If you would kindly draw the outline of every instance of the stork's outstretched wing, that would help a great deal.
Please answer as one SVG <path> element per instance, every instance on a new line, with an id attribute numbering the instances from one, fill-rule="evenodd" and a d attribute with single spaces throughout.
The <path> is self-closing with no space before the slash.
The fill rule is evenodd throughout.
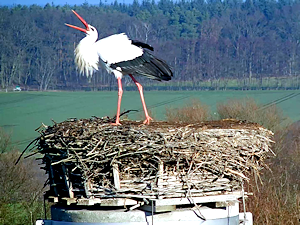
<path id="1" fill-rule="evenodd" d="M 152 79 L 159 80 L 170 80 L 173 74 L 170 68 L 167 63 L 151 54 L 150 52 L 144 49 L 145 48 L 153 51 L 153 47 L 149 45 L 139 41 L 133 40 L 135 41 L 130 40 L 126 34 L 122 33 L 123 34 L 118 34 L 107 37 L 100 40 L 96 42 L 98 53 L 102 61 L 111 69 L 116 70 L 124 74 L 140 75 L 145 76 Z"/>
<path id="2" fill-rule="evenodd" d="M 136 75 L 142 75 L 147 77 L 151 79 L 162 81 L 161 80 L 169 81 L 173 75 L 173 74 L 170 68 L 163 60 L 159 59 L 154 56 L 149 52 L 145 50 L 144 50 L 142 55 L 132 60 L 125 61 L 116 63 L 110 65 L 111 67 L 112 68 L 117 70 L 120 69 L 122 70 L 122 73 Z"/>

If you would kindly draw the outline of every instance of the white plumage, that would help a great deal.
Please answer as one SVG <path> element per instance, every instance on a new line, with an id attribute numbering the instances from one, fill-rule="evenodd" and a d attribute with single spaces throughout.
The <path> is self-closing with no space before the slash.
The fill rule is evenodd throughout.
<path id="1" fill-rule="evenodd" d="M 94 72 L 98 70 L 99 57 L 96 49 L 95 48 L 95 43 L 90 42 L 90 41 L 87 36 L 86 38 L 81 41 L 76 48 L 74 52 L 75 58 L 75 62 L 77 66 L 77 68 L 81 74 L 86 74 L 88 77 L 93 75 Z"/>
<path id="2" fill-rule="evenodd" d="M 109 73 L 113 73 L 118 81 L 119 92 L 118 93 L 118 105 L 115 125 L 121 125 L 119 120 L 121 100 L 123 91 L 121 80 L 122 76 L 128 74 L 137 86 L 140 93 L 141 99 L 145 113 L 146 119 L 143 124 L 149 124 L 152 119 L 148 114 L 144 99 L 142 86 L 132 75 L 142 75 L 155 80 L 170 80 L 173 74 L 168 65 L 163 61 L 154 56 L 144 48 L 154 51 L 150 45 L 137 41 L 130 40 L 126 34 L 124 33 L 112 35 L 97 41 L 98 35 L 96 28 L 90 25 L 80 16 L 73 10 L 71 11 L 79 18 L 84 25 L 86 29 L 67 24 L 66 25 L 86 33 L 86 37 L 81 40 L 74 51 L 75 57 L 75 61 L 77 68 L 81 74 L 84 74 L 89 77 L 93 75 L 93 73 L 99 69 L 98 65 L 102 66 Z"/>
<path id="3" fill-rule="evenodd" d="M 143 53 L 143 49 L 137 46 L 133 45 L 132 46 L 132 42 L 125 33 L 120 33 L 122 34 L 116 34 L 102 39 L 96 42 L 96 44 L 99 56 L 105 61 L 109 64 L 117 63 L 119 62 L 132 60 L 142 55 Z"/>

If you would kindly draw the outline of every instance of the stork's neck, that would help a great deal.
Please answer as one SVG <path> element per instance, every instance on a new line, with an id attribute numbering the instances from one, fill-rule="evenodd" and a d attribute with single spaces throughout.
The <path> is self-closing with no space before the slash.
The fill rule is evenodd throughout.
<path id="1" fill-rule="evenodd" d="M 92 45 L 97 41 L 98 37 L 99 36 L 93 35 L 85 35 L 87 36 L 83 38 L 79 43 L 80 44 L 82 43 L 84 45 Z"/>
<path id="2" fill-rule="evenodd" d="M 97 38 L 97 36 L 87 35 L 86 37 L 81 40 L 75 50 L 75 62 L 80 72 L 86 74 L 88 77 L 92 75 L 95 70 L 98 70 L 98 63 L 99 59 L 97 51 L 94 45 L 95 45 Z"/>

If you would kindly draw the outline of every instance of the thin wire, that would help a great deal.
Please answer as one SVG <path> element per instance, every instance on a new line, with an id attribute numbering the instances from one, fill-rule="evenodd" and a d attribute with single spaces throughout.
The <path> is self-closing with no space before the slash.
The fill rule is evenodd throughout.
<path id="1" fill-rule="evenodd" d="M 154 224 L 154 220 L 153 222 L 154 218 L 154 212 L 153 201 L 151 201 L 151 206 L 152 220 L 152 225 Z"/>
<path id="2" fill-rule="evenodd" d="M 151 200 L 151 207 L 152 221 L 152 225 L 154 224 L 154 211 L 153 200 Z M 152 191 L 152 182 L 151 184 L 151 193 Z"/>
<path id="3" fill-rule="evenodd" d="M 246 210 L 245 199 L 244 188 L 244 184 L 242 179 L 241 178 L 242 192 L 242 198 L 243 204 L 244 218 L 243 225 L 247 224 L 246 223 Z"/>
<path id="4" fill-rule="evenodd" d="M 47 216 L 46 207 L 46 203 L 45 194 L 44 196 L 44 212 L 45 220 L 47 220 Z"/>
<path id="5" fill-rule="evenodd" d="M 280 98 L 274 100 L 270 102 L 263 105 L 262 107 L 265 107 L 272 104 L 277 102 L 281 100 L 289 97 L 295 94 L 296 93 L 293 93 L 289 94 Z"/>
<path id="6" fill-rule="evenodd" d="M 290 94 L 281 98 L 275 100 L 262 106 L 262 107 L 258 109 L 258 111 L 262 110 L 266 110 L 265 109 L 270 107 L 276 104 L 278 104 L 282 102 L 286 101 L 299 95 L 300 95 L 300 93 L 293 93 L 291 94 Z"/>
<path id="7" fill-rule="evenodd" d="M 227 213 L 228 211 L 227 218 L 227 224 L 230 225 L 230 204 L 227 202 L 226 201 L 227 207 Z"/>
<path id="8" fill-rule="evenodd" d="M 200 210 L 201 204 L 199 205 L 197 205 L 196 201 L 195 203 L 193 198 L 192 196 L 189 183 L 188 178 L 186 182 L 186 183 L 188 187 L 187 195 L 186 196 L 189 202 L 195 206 L 192 209 L 196 216 L 205 221 L 206 221 L 206 219 L 203 214 L 202 214 Z M 195 207 L 198 211 L 198 214 L 194 209 Z"/>
<path id="9" fill-rule="evenodd" d="M 163 101 L 146 107 L 149 109 L 151 109 L 162 106 L 169 104 L 173 102 L 179 101 L 190 97 L 193 95 L 185 95 L 187 96 L 183 96 L 177 97 L 169 100 Z M 132 114 L 138 112 L 144 111 L 143 110 L 143 108 L 138 108 L 140 109 L 136 110 L 136 112 L 129 113 Z"/>

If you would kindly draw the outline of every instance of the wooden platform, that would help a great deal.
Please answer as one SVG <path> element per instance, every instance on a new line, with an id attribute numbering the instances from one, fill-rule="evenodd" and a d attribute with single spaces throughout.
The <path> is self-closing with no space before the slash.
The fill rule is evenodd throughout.
<path id="1" fill-rule="evenodd" d="M 160 212 L 173 211 L 180 207 L 193 207 L 196 205 L 202 205 L 209 204 L 211 207 L 216 208 L 226 207 L 230 205 L 234 204 L 239 201 L 242 197 L 242 192 L 238 192 L 227 193 L 229 194 L 216 195 L 197 197 L 175 198 L 153 199 L 135 200 L 131 198 L 109 198 L 103 199 L 97 198 L 93 199 L 89 199 L 63 198 L 60 202 L 66 205 L 86 206 L 109 207 L 109 208 L 116 207 L 124 207 L 130 210 L 139 209 L 144 211 L 155 212 Z M 53 202 L 58 202 L 58 198 L 51 196 L 48 199 Z M 247 193 L 243 194 L 247 197 Z"/>

